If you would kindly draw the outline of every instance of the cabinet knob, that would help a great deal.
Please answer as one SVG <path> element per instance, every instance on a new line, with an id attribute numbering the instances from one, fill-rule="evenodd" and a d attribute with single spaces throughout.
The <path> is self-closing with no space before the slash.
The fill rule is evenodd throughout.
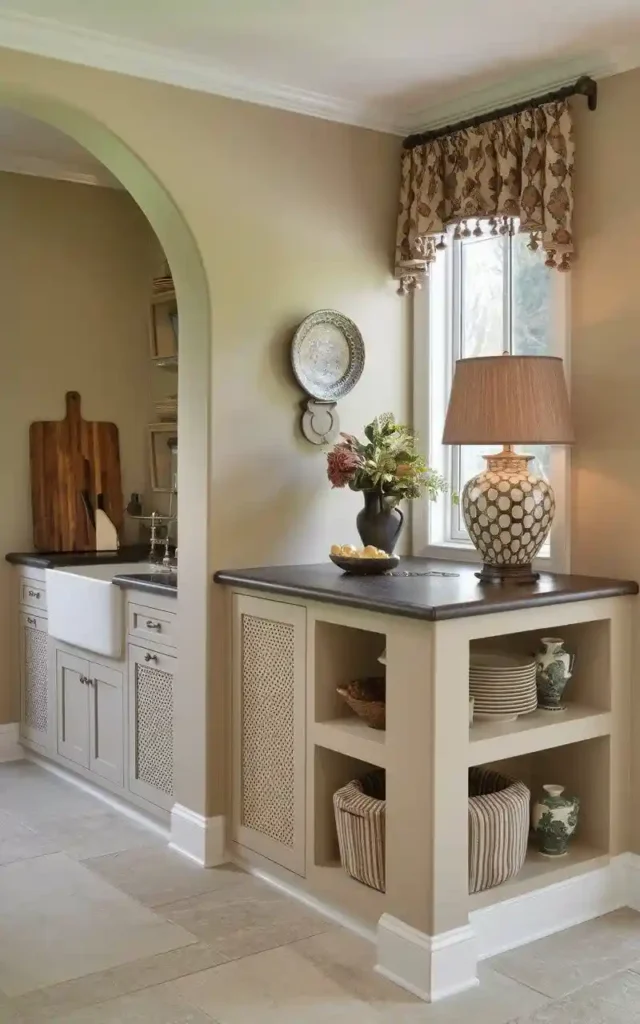
<path id="1" fill-rule="evenodd" d="M 146 628 L 153 630 L 161 631 L 162 627 L 160 622 L 154 622 L 148 619 L 146 623 Z"/>
<path id="2" fill-rule="evenodd" d="M 157 655 L 149 652 L 148 651 L 145 655 L 145 659 L 143 659 L 147 662 L 154 662 L 158 660 Z"/>
<path id="3" fill-rule="evenodd" d="M 29 625 L 37 626 L 37 621 L 35 618 L 27 616 L 26 620 Z"/>

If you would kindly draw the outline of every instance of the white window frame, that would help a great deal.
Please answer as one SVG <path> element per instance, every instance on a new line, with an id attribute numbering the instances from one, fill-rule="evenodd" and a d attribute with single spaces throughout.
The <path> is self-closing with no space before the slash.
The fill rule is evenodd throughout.
<path id="1" fill-rule="evenodd" d="M 431 266 L 428 280 L 422 290 L 413 293 L 413 422 L 430 465 L 451 481 L 451 447 L 441 443 L 450 385 L 450 368 L 454 362 L 440 344 L 435 348 L 432 339 L 445 337 L 450 354 L 454 346 L 451 309 L 454 297 L 450 292 L 453 279 L 452 260 L 459 258 L 460 246 L 449 245 Z M 452 537 L 451 519 L 452 505 L 446 494 L 433 503 L 425 497 L 412 501 L 412 549 L 414 555 L 481 563 L 481 557 L 468 537 Z M 551 449 L 550 478 L 556 497 L 556 511 L 550 536 L 549 555 L 535 559 L 534 567 L 541 571 L 570 572 L 570 448 L 555 445 Z M 552 271 L 552 334 L 554 342 L 553 354 L 562 357 L 568 386 L 570 382 L 570 274 Z M 446 395 L 442 390 L 442 379 L 447 380 Z"/>

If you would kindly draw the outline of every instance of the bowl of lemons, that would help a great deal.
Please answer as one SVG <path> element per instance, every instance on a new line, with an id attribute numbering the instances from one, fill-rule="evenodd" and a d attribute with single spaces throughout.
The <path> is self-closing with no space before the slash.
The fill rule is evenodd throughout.
<path id="1" fill-rule="evenodd" d="M 329 557 L 332 562 L 346 573 L 358 575 L 375 575 L 382 574 L 396 567 L 399 563 L 399 557 L 371 545 L 358 549 L 351 545 L 332 545 Z"/>

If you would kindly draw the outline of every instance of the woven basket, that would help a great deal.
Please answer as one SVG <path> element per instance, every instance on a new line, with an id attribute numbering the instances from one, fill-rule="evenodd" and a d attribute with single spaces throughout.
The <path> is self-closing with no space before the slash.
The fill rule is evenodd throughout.
<path id="1" fill-rule="evenodd" d="M 468 812 L 469 834 L 469 892 L 474 893 L 499 885 L 518 874 L 525 862 L 529 829 L 531 793 L 523 783 L 486 768 L 474 767 L 469 770 L 469 791 Z"/>
<path id="2" fill-rule="evenodd" d="M 344 687 L 338 687 L 337 691 L 351 709 L 372 728 L 381 730 L 385 729 L 386 721 L 385 688 L 385 678 L 371 678 L 349 683 Z"/>
<path id="3" fill-rule="evenodd" d="M 346 872 L 353 878 L 380 891 L 385 892 L 385 778 L 383 770 L 371 773 L 360 780 L 351 781 L 334 794 L 333 801 L 341 863 Z"/>

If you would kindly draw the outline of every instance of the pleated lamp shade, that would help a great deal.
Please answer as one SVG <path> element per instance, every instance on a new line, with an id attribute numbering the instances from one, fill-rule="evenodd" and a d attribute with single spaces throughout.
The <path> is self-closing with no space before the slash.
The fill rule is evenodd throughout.
<path id="1" fill-rule="evenodd" d="M 575 441 L 562 360 L 558 357 L 501 355 L 460 359 L 456 364 L 443 435 L 443 444 L 525 444 L 560 445 L 571 444 Z"/>

